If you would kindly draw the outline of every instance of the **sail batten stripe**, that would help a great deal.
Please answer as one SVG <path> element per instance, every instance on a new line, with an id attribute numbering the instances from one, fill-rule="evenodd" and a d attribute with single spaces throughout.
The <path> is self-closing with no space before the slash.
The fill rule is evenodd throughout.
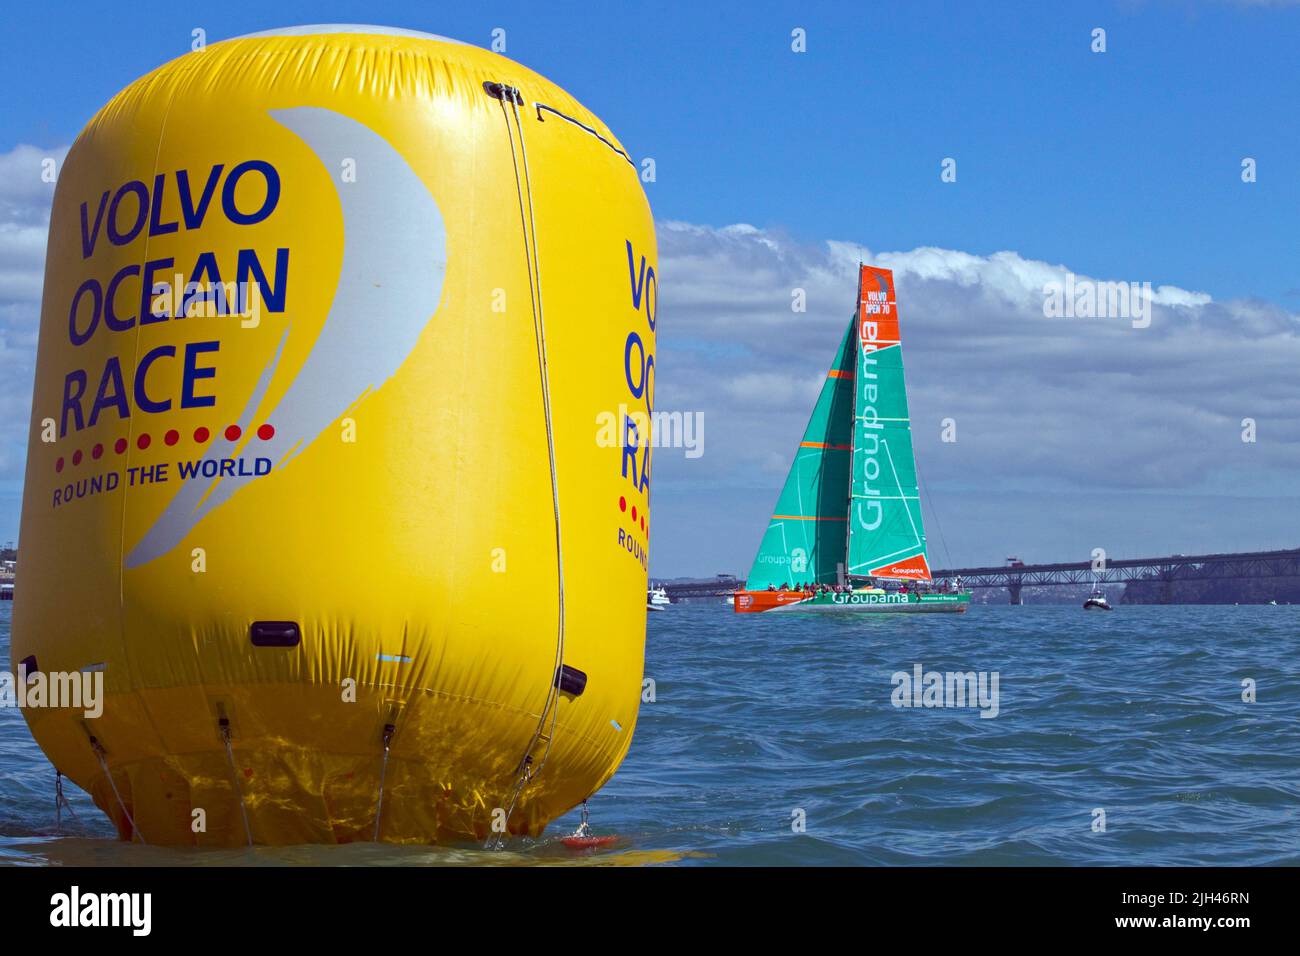
<path id="1" fill-rule="evenodd" d="M 837 522 L 844 522 L 848 520 L 847 515 L 842 517 L 836 516 L 822 516 L 786 515 L 776 514 L 772 516 L 772 520 L 822 521 Z"/>
<path id="2" fill-rule="evenodd" d="M 853 565 L 848 569 L 851 571 L 865 567 L 870 568 L 873 564 L 882 563 L 887 563 L 893 561 L 901 556 L 905 556 L 904 560 L 916 556 L 925 557 L 924 552 L 917 552 L 914 546 L 913 547 L 903 548 L 889 554 L 881 555 L 876 560 Z"/>
<path id="3" fill-rule="evenodd" d="M 800 443 L 800 447 L 805 448 L 814 448 L 830 450 L 851 450 L 852 446 L 848 444 L 833 444 L 821 442 L 812 442 L 806 441 Z"/>

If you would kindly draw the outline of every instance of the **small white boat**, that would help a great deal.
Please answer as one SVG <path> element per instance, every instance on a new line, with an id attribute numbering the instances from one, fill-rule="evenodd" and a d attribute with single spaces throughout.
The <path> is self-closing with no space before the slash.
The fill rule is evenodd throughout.
<path id="1" fill-rule="evenodd" d="M 649 589 L 647 595 L 647 610 L 662 611 L 671 605 L 671 601 L 663 585 L 657 588 Z"/>
<path id="2" fill-rule="evenodd" d="M 1083 610 L 1100 611 L 1109 611 L 1113 609 L 1102 590 L 1099 587 L 1094 589 L 1092 593 L 1083 605 Z"/>

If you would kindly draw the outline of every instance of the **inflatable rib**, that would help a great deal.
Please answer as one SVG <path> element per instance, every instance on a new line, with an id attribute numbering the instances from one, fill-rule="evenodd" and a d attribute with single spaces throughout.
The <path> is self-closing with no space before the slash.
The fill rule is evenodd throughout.
<path id="1" fill-rule="evenodd" d="M 632 740 L 642 682 L 650 453 L 636 422 L 652 408 L 657 294 L 654 226 L 634 162 L 603 123 L 558 86 L 497 54 L 426 34 L 350 26 L 298 28 L 219 42 L 155 70 L 109 101 L 78 137 L 58 178 L 50 232 L 22 520 L 12 661 L 23 682 L 91 675 L 103 682 L 103 712 L 27 704 L 24 715 L 44 752 L 114 820 L 122 838 L 178 846 L 484 840 L 495 833 L 532 834 L 597 790 L 614 772 Z"/>

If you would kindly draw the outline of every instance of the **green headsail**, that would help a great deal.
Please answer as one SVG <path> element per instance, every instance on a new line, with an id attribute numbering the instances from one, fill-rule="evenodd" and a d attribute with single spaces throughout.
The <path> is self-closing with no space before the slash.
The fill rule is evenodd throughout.
<path id="1" fill-rule="evenodd" d="M 859 299 L 852 346 L 855 357 L 855 393 L 851 489 L 849 513 L 848 573 L 852 575 L 904 579 L 930 579 L 922 521 L 899 334 L 899 321 L 891 271 L 863 265 L 860 272 Z"/>
<path id="2" fill-rule="evenodd" d="M 835 584 L 846 553 L 850 462 L 854 399 L 853 381 L 857 322 L 851 322 L 817 401 L 746 582 L 747 590 L 760 590 L 805 582 Z"/>

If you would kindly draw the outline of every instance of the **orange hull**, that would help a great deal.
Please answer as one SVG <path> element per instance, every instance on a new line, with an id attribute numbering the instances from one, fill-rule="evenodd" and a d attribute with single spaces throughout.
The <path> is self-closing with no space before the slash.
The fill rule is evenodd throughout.
<path id="1" fill-rule="evenodd" d="M 806 592 L 789 590 L 767 591 L 757 591 L 737 590 L 734 594 L 734 610 L 738 613 L 760 612 L 787 605 L 798 603 L 812 596 Z"/>

